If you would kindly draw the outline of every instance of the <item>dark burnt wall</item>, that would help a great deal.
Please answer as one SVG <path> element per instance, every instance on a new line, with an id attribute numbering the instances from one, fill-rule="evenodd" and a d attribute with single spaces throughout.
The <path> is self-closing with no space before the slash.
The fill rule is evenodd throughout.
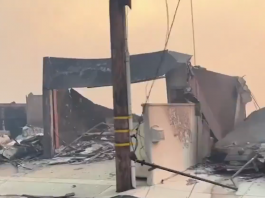
<path id="1" fill-rule="evenodd" d="M 61 140 L 63 140 L 68 143 L 72 141 L 85 132 L 97 124 L 101 122 L 105 122 L 105 118 L 113 116 L 113 110 L 96 104 L 84 97 L 73 89 L 68 90 L 58 90 L 57 94 L 57 98 L 58 104 L 57 102 L 58 112 L 58 123 L 59 132 Z"/>
<path id="2" fill-rule="evenodd" d="M 79 136 L 93 127 L 99 123 L 106 122 L 106 118 L 113 118 L 113 109 L 112 109 L 96 104 L 84 97 L 76 91 L 72 89 L 68 90 L 57 90 L 57 98 L 58 104 L 57 102 L 58 112 L 58 125 L 61 142 L 63 144 L 62 140 L 68 143 L 72 142 L 74 140 Z M 138 116 L 134 115 L 134 120 L 138 120 Z M 102 126 L 99 130 L 107 127 Z"/>

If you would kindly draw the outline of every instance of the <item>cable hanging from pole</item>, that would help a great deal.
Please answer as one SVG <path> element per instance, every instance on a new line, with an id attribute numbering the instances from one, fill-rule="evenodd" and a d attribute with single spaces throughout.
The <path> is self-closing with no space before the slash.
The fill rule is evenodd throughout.
<path id="1" fill-rule="evenodd" d="M 169 31 L 169 13 L 168 2 L 169 1 L 165 0 L 166 12 L 167 25 L 166 36 L 165 42 L 166 42 L 168 37 Z"/>
<path id="2" fill-rule="evenodd" d="M 194 62 L 194 66 L 196 66 L 196 52 L 195 37 L 195 32 L 194 21 L 194 17 L 193 4 L 193 0 L 190 0 L 191 14 L 191 18 L 192 30 L 193 44 L 193 54 Z"/>
<path id="3" fill-rule="evenodd" d="M 169 41 L 173 26 L 174 26 L 174 24 L 177 12 L 180 4 L 180 0 L 178 0 L 178 1 L 174 14 L 173 18 L 168 34 L 164 47 L 163 52 L 160 59 L 156 72 L 155 79 L 153 79 L 152 83 L 147 96 L 145 104 L 146 103 L 150 100 L 149 99 L 154 85 L 155 80 L 157 80 L 158 74 L 162 65 L 164 60 L 165 54 L 167 47 Z M 143 111 L 142 115 L 143 115 L 145 107 L 144 109 L 143 107 Z"/>
<path id="4" fill-rule="evenodd" d="M 166 52 L 166 51 L 170 37 L 175 21 L 177 13 L 180 3 L 181 0 L 178 0 L 178 2 L 175 9 L 173 18 L 168 32 L 164 47 L 163 52 L 160 59 L 156 72 L 155 79 L 152 80 L 152 83 L 146 98 L 145 104 L 147 103 L 148 103 L 153 87 L 156 80 L 157 80 L 160 69 L 163 63 Z M 141 136 L 139 132 L 139 127 L 142 121 L 142 118 L 145 111 L 145 105 L 143 107 L 142 113 L 140 117 L 139 122 L 136 128 L 136 139 L 138 135 L 140 138 Z M 144 147 L 142 143 L 141 140 L 140 142 L 142 145 L 141 147 L 143 148 Z M 135 150 L 137 149 L 136 147 Z"/>
<path id="5" fill-rule="evenodd" d="M 251 91 L 251 96 L 253 100 L 254 105 L 257 110 L 261 108 L 260 107 L 253 93 Z"/>
<path id="6" fill-rule="evenodd" d="M 167 42 L 167 40 L 169 32 L 169 11 L 168 2 L 169 1 L 165 0 L 166 15 L 166 33 L 165 42 Z M 146 100 L 148 96 L 147 92 L 147 90 L 149 83 L 149 82 L 146 82 L 145 85 L 145 98 Z"/>

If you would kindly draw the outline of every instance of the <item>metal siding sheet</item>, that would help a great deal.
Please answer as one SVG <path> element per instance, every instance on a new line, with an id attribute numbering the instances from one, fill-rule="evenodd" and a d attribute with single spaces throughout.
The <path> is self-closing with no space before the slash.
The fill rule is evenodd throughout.
<path id="1" fill-rule="evenodd" d="M 110 86 L 112 85 L 111 68 L 111 63 L 110 59 L 81 59 L 65 58 L 45 57 L 43 63 L 43 76 L 44 74 L 43 81 L 44 86 L 48 89 L 64 89 L 68 88 L 89 87 L 95 87 Z M 158 77 L 162 77 L 170 70 L 186 63 L 183 63 L 186 59 L 188 62 L 191 56 L 184 54 L 165 51 L 135 55 L 130 56 L 131 74 L 131 82 L 134 83 L 146 81 L 154 79 Z M 161 67 L 161 58 L 164 53 L 163 63 Z"/>
<path id="2" fill-rule="evenodd" d="M 237 81 L 237 77 L 228 76 L 203 69 L 194 69 L 195 79 L 198 85 L 200 94 L 199 100 L 202 105 L 202 110 L 211 128 L 217 139 L 223 138 L 229 132 L 234 129 L 234 125 L 235 115 L 237 97 L 236 91 Z"/>

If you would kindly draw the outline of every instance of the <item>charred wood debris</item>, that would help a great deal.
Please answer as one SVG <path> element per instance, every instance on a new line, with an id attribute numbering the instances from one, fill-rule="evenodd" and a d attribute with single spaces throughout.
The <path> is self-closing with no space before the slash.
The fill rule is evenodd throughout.
<path id="1" fill-rule="evenodd" d="M 60 148 L 55 150 L 55 158 L 47 160 L 42 158 L 43 152 L 43 129 L 35 127 L 29 126 L 24 127 L 22 135 L 20 135 L 15 139 L 11 139 L 6 135 L 2 135 L 5 141 L 0 142 L 0 163 L 9 163 L 18 168 L 22 168 L 30 170 L 33 168 L 26 166 L 29 164 L 35 162 L 44 165 L 69 164 L 86 164 L 101 161 L 114 159 L 115 152 L 114 143 L 114 133 L 113 126 L 105 123 L 99 123 L 76 139 L 71 143 L 62 145 Z M 98 127 L 101 131 L 99 132 Z"/>

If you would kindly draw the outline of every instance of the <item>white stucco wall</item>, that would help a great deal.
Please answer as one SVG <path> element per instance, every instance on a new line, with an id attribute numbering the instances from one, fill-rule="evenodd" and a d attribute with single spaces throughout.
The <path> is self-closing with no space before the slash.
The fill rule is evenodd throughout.
<path id="1" fill-rule="evenodd" d="M 146 104 L 146 110 L 144 116 L 145 149 L 146 155 L 146 161 L 162 166 L 173 169 L 181 171 L 185 170 L 191 166 L 196 164 L 197 160 L 197 119 L 195 115 L 195 108 L 194 104 Z M 173 175 L 172 173 L 163 170 L 155 169 L 149 173 L 147 180 L 149 185 L 157 184 Z M 155 125 L 164 130 L 164 135 L 165 139 L 157 143 L 152 143 L 152 139 L 151 128 Z"/>

